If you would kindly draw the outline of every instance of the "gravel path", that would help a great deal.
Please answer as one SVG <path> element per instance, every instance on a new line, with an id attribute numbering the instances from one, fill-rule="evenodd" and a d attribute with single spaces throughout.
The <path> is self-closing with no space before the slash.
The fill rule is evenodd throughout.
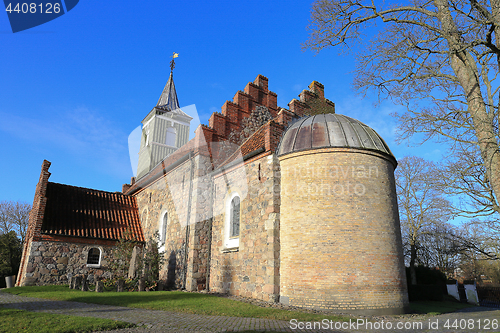
<path id="1" fill-rule="evenodd" d="M 370 318 L 353 318 L 352 323 L 344 323 L 342 327 L 338 327 L 343 323 L 336 323 L 322 322 L 323 328 L 306 326 L 314 323 L 294 323 L 283 321 L 265 319 L 198 315 L 152 310 L 148 310 L 115 306 L 51 300 L 13 295 L 0 291 L 0 305 L 13 308 L 37 312 L 104 318 L 125 321 L 140 325 L 139 327 L 109 331 L 119 333 L 134 332 L 172 332 L 181 333 L 238 331 L 251 330 L 262 330 L 288 332 L 408 332 L 450 332 L 500 332 L 500 309 L 479 307 L 475 308 L 468 308 L 458 312 L 436 316 L 413 315 L 376 317 L 370 322 L 366 323 Z M 464 330 L 456 329 L 461 326 L 467 325 Z M 305 328 L 300 330 L 301 324 Z M 449 327 L 444 327 L 447 322 Z M 454 322 L 457 326 L 453 327 Z"/>

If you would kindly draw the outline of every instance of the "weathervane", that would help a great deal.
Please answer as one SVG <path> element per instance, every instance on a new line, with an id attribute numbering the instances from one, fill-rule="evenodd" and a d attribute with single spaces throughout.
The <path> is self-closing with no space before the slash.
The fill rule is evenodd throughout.
<path id="1" fill-rule="evenodd" d="M 172 59 L 170 63 L 171 73 L 175 67 L 175 58 L 179 57 L 178 56 L 178 53 L 173 52 Z"/>

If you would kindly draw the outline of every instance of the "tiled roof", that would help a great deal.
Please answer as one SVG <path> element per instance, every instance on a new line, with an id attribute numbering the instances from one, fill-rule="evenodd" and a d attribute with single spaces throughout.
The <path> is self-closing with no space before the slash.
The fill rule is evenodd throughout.
<path id="1" fill-rule="evenodd" d="M 124 195 L 120 193 L 114 193 L 48 182 L 46 194 L 47 201 L 41 231 L 44 234 L 102 239 L 107 240 L 117 240 L 126 236 L 126 231 L 130 229 L 130 235 L 138 241 L 145 241 L 140 223 L 137 205 L 134 197 Z"/>

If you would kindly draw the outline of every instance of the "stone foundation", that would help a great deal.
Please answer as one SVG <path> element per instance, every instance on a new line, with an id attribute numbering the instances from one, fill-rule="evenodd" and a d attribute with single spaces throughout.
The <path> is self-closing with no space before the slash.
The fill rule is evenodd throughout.
<path id="1" fill-rule="evenodd" d="M 69 277 L 82 274 L 93 275 L 96 277 L 107 278 L 111 277 L 108 267 L 112 260 L 112 246 L 93 245 L 50 241 L 37 242 L 33 241 L 31 247 L 26 268 L 26 273 L 24 278 L 20 283 L 21 286 L 32 285 L 43 285 L 64 284 L 68 283 Z M 95 247 L 101 248 L 101 264 L 99 268 L 95 268 L 87 267 L 87 257 L 89 249 Z"/>

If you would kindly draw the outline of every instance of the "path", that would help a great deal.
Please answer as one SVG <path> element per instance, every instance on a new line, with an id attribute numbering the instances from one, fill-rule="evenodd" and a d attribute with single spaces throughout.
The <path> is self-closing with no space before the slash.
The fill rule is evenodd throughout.
<path id="1" fill-rule="evenodd" d="M 57 301 L 13 295 L 0 291 L 0 304 L 12 308 L 40 312 L 112 319 L 130 322 L 142 326 L 135 328 L 109 331 L 114 333 L 139 332 L 161 332 L 174 333 L 216 332 L 250 330 L 269 330 L 287 332 L 403 332 L 415 333 L 420 332 L 500 332 L 500 310 L 489 308 L 468 308 L 458 312 L 436 316 L 411 316 L 407 315 L 400 319 L 396 317 L 378 317 L 376 321 L 371 322 L 372 328 L 366 326 L 362 324 L 356 328 L 356 319 L 344 329 L 335 330 L 335 324 L 340 325 L 340 323 L 330 323 L 333 330 L 327 329 L 308 329 L 300 330 L 295 328 L 298 324 L 292 324 L 287 321 L 264 319 L 197 315 L 172 312 L 83 303 L 62 301 Z M 458 325 L 467 323 L 469 328 L 462 330 L 444 327 L 445 323 L 453 324 L 455 320 Z M 496 318 L 498 325 L 496 329 L 479 329 L 479 323 L 482 327 Z M 413 329 L 396 329 L 399 322 L 406 326 L 422 325 Z M 436 329 L 428 330 L 429 323 L 440 326 Z"/>

